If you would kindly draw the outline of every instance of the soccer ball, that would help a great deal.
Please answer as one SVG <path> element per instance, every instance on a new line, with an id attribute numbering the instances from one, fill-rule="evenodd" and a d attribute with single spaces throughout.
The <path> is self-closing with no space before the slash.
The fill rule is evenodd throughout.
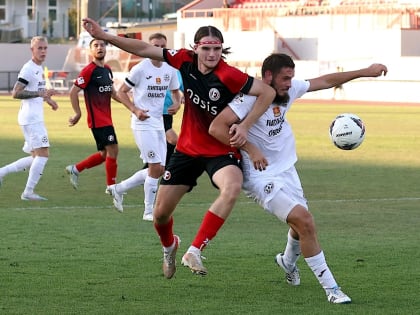
<path id="1" fill-rule="evenodd" d="M 365 126 L 361 118 L 354 114 L 350 113 L 344 113 L 337 116 L 332 122 L 329 129 L 329 132 L 331 140 L 335 146 L 343 150 L 352 150 L 360 146 L 364 139 L 365 135 Z"/>

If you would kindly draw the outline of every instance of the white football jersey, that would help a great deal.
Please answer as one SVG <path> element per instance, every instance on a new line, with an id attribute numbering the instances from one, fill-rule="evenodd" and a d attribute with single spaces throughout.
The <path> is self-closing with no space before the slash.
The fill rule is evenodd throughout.
<path id="1" fill-rule="evenodd" d="M 174 90 L 179 89 L 180 84 L 176 73 L 176 69 L 163 62 L 160 67 L 156 67 L 152 64 L 150 59 L 145 59 L 133 67 L 125 80 L 125 84 L 133 90 L 133 100 L 136 107 L 148 111 L 147 114 L 151 117 L 143 121 L 139 120 L 134 114 L 132 115 L 131 126 L 133 129 L 140 130 L 164 130 L 163 117 L 164 100 L 167 90 Z"/>
<path id="2" fill-rule="evenodd" d="M 248 155 L 245 151 L 241 151 L 243 158 L 242 162 L 245 181 L 253 177 L 272 176 L 287 170 L 295 164 L 297 159 L 295 144 L 295 139 L 291 127 L 286 118 L 286 114 L 295 100 L 305 94 L 309 87 L 309 81 L 299 80 L 293 79 L 291 87 L 288 92 L 290 97 L 289 101 L 285 104 L 279 105 L 275 104 L 271 104 L 267 110 L 250 129 L 248 135 L 248 140 L 259 148 L 268 161 L 268 166 L 266 170 L 262 172 L 254 169 L 253 164 Z M 255 101 L 256 97 L 242 94 L 238 94 L 229 105 L 241 121 L 249 113 Z"/>
<path id="3" fill-rule="evenodd" d="M 21 102 L 21 106 L 18 115 L 18 121 L 19 125 L 27 125 L 41 122 L 45 122 L 44 121 L 43 97 L 37 97 L 35 98 L 23 99 Z M 31 60 L 24 64 L 18 75 L 18 80 L 22 81 L 23 80 L 27 82 L 25 90 L 30 91 L 37 91 L 42 90 L 46 88 L 46 80 L 45 82 L 43 67 L 36 64 Z"/>

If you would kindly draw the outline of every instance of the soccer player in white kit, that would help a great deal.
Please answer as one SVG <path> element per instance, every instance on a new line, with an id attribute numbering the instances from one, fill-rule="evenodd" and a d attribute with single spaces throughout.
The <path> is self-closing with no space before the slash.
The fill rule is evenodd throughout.
<path id="1" fill-rule="evenodd" d="M 322 250 L 317 239 L 315 224 L 313 217 L 309 211 L 298 174 L 295 168 L 297 157 L 293 132 L 285 116 L 295 99 L 299 98 L 308 92 L 330 88 L 360 77 L 376 77 L 387 73 L 387 68 L 380 64 L 374 64 L 367 68 L 345 72 L 333 73 L 308 80 L 301 80 L 293 79 L 295 66 L 293 61 L 287 54 L 272 54 L 263 61 L 262 72 L 263 81 L 275 88 L 277 95 L 273 103 L 268 109 L 248 131 L 248 142 L 241 150 L 243 157 L 242 163 L 244 178 L 243 188 L 246 195 L 256 201 L 267 211 L 290 226 L 287 243 L 284 253 L 279 253 L 275 258 L 275 262 L 285 271 L 287 282 L 292 285 L 300 285 L 299 271 L 296 263 L 301 253 L 325 291 L 329 302 L 339 304 L 350 303 L 351 299 L 346 294 L 342 292 L 327 264 Z M 229 123 L 234 124 L 243 119 L 251 109 L 255 100 L 253 96 L 239 94 L 219 116 L 215 119 L 210 127 L 210 133 L 223 142 L 228 142 Z"/>
<path id="2" fill-rule="evenodd" d="M 42 175 L 49 156 L 49 142 L 47 130 L 44 123 L 44 101 L 54 110 L 58 110 L 58 106 L 56 102 L 50 98 L 56 93 L 53 89 L 46 89 L 46 79 L 42 65 L 46 58 L 48 46 L 48 42 L 46 38 L 41 36 L 36 36 L 31 39 L 30 48 L 32 52 L 32 58 L 24 64 L 19 73 L 17 81 L 14 86 L 12 93 L 13 98 L 22 100 L 20 109 L 18 115 L 18 123 L 22 130 L 25 142 L 22 150 L 30 156 L 19 159 L 1 168 L 0 169 L 0 187 L 3 179 L 7 174 L 24 170 L 29 169 L 28 179 L 24 190 L 21 196 L 21 200 L 48 200 L 45 198 L 35 193 L 34 190 Z"/>
<path id="3" fill-rule="evenodd" d="M 138 64 L 132 68 L 118 92 L 119 97 L 123 100 L 124 105 L 132 112 L 131 125 L 135 141 L 140 151 L 140 155 L 144 163 L 148 163 L 148 168 L 140 170 L 128 178 L 115 185 L 110 186 L 112 193 L 114 206 L 118 211 L 123 212 L 123 194 L 129 190 L 144 184 L 144 203 L 145 207 L 142 220 L 153 221 L 153 210 L 159 177 L 164 174 L 167 146 L 163 118 L 163 110 L 165 97 L 167 90 L 171 90 L 174 103 L 173 107 L 180 107 L 181 95 L 179 91 L 180 84 L 175 69 L 164 62 L 146 58 Z M 156 33 L 149 36 L 149 44 L 165 49 L 167 40 L 165 34 Z M 133 100 L 131 101 L 129 93 L 131 89 L 133 93 Z"/>

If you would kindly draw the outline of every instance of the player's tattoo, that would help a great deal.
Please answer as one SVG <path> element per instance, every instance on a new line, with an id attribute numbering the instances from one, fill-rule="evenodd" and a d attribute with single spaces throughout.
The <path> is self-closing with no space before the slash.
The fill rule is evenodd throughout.
<path id="1" fill-rule="evenodd" d="M 23 90 L 16 94 L 16 98 L 19 99 L 27 99 L 39 97 L 41 96 L 39 92 L 40 91 L 31 91 Z"/>

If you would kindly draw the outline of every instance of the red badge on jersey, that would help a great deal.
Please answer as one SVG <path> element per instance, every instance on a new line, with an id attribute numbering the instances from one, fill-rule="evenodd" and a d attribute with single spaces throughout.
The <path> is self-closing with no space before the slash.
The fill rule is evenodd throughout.
<path id="1" fill-rule="evenodd" d="M 275 106 L 272 108 L 274 116 L 277 117 L 281 115 L 281 111 L 280 106 Z"/>
<path id="2" fill-rule="evenodd" d="M 161 84 L 161 79 L 162 78 L 158 77 L 156 79 L 156 84 Z"/>

